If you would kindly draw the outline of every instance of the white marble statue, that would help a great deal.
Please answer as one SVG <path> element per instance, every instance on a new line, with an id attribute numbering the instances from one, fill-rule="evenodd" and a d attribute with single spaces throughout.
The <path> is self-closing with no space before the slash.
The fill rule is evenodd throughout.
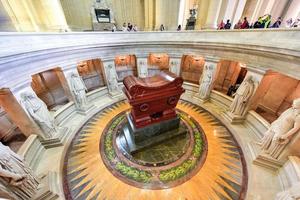
<path id="1" fill-rule="evenodd" d="M 75 97 L 75 103 L 77 107 L 77 108 L 81 109 L 85 109 L 87 105 L 88 101 L 87 103 L 86 93 L 87 89 L 82 79 L 78 74 L 74 73 L 71 74 L 70 82 L 71 90 L 73 93 Z"/>
<path id="2" fill-rule="evenodd" d="M 118 92 L 119 90 L 118 83 L 118 79 L 115 69 L 114 70 L 113 65 L 109 64 L 107 67 L 107 76 L 108 88 L 109 92 L 114 93 L 114 92 Z"/>
<path id="3" fill-rule="evenodd" d="M 263 138 L 260 144 L 263 151 L 264 152 L 272 157 L 276 159 L 280 154 L 284 148 L 295 134 L 299 133 L 300 129 L 300 98 L 293 100 L 293 104 L 292 107 L 283 112 L 278 119 L 273 122 Z"/>
<path id="4" fill-rule="evenodd" d="M 245 114 L 248 103 L 253 94 L 255 86 L 251 76 L 247 76 L 234 95 L 234 99 L 230 107 L 230 112 L 234 115 L 238 116 L 242 116 Z"/>
<path id="5" fill-rule="evenodd" d="M 144 61 L 140 61 L 139 64 L 139 77 L 142 78 L 146 78 L 148 75 L 148 68 L 145 62 Z"/>
<path id="6" fill-rule="evenodd" d="M 35 177 L 32 171 L 25 163 L 23 159 L 19 155 L 15 153 L 8 147 L 4 145 L 0 141 L 0 185 L 2 185 L 0 188 L 5 188 L 6 193 L 7 192 L 15 198 L 20 199 L 31 199 L 35 193 L 37 189 L 39 182 Z"/>
<path id="7" fill-rule="evenodd" d="M 57 130 L 54 119 L 49 112 L 45 103 L 34 94 L 30 92 L 23 92 L 22 94 L 21 92 L 21 97 L 22 101 L 21 102 L 25 109 L 39 126 L 42 130 L 42 135 L 41 136 L 45 139 L 52 138 L 57 131 Z"/>
<path id="8" fill-rule="evenodd" d="M 213 65 L 209 64 L 207 64 L 206 63 L 205 68 L 201 77 L 199 87 L 199 97 L 202 99 L 207 99 L 209 97 L 211 90 L 211 88 L 213 80 L 214 69 Z"/>
<path id="9" fill-rule="evenodd" d="M 180 72 L 179 71 L 178 62 L 176 61 L 171 61 L 170 66 L 170 72 L 171 72 L 177 75 L 178 77 Z"/>

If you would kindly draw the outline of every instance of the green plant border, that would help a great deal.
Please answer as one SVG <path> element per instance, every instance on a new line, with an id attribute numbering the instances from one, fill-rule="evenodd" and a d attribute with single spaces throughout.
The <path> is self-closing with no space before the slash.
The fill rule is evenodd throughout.
<path id="1" fill-rule="evenodd" d="M 112 121 L 108 126 L 104 139 L 104 149 L 105 155 L 109 162 L 112 168 L 127 178 L 134 181 L 141 183 L 151 183 L 151 181 L 156 175 L 157 171 L 151 170 L 144 170 L 129 166 L 125 163 L 119 160 L 115 151 L 113 144 L 113 135 L 117 127 L 122 123 L 125 118 L 124 113 L 111 120 Z M 196 168 L 198 162 L 203 154 L 204 146 L 202 135 L 194 121 L 184 112 L 180 111 L 178 115 L 182 120 L 186 121 L 193 131 L 194 143 L 192 153 L 187 159 L 177 166 L 173 167 L 169 169 L 160 171 L 158 177 L 158 179 L 164 183 L 168 183 L 179 179 L 185 176 L 189 173 Z"/>
<path id="2" fill-rule="evenodd" d="M 197 166 L 197 162 L 200 158 L 203 152 L 204 142 L 203 144 L 203 139 L 198 129 L 196 124 L 190 118 L 185 115 L 187 114 L 179 113 L 179 117 L 183 120 L 184 120 L 192 127 L 194 135 L 194 140 L 195 140 L 192 152 L 192 156 L 190 158 L 179 165 L 172 168 L 166 170 L 160 171 L 159 176 L 159 178 L 162 182 L 167 183 L 171 181 L 174 181 L 186 175 Z"/>
<path id="3" fill-rule="evenodd" d="M 118 117 L 110 124 L 104 139 L 104 148 L 105 154 L 111 165 L 114 165 L 114 162 L 116 162 L 115 167 L 116 170 L 123 175 L 138 182 L 146 183 L 150 182 L 151 177 L 152 179 L 152 174 L 146 171 L 140 170 L 136 168 L 132 167 L 129 166 L 122 162 L 116 161 L 116 154 L 115 150 L 113 146 L 113 136 L 114 130 L 125 118 L 124 114 Z"/>

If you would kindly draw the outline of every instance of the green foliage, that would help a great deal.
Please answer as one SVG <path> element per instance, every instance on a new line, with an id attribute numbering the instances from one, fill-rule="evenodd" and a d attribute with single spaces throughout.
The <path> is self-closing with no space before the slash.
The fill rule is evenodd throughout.
<path id="1" fill-rule="evenodd" d="M 187 160 L 180 165 L 167 170 L 163 171 L 160 172 L 159 179 L 164 182 L 167 182 L 177 180 L 177 179 L 182 177 L 188 173 L 190 171 L 195 168 L 196 164 L 196 160 Z"/>
<path id="2" fill-rule="evenodd" d="M 193 152 L 192 156 L 195 158 L 189 158 L 191 159 L 185 161 L 181 164 L 175 167 L 160 172 L 159 178 L 161 181 L 166 183 L 172 181 L 176 180 L 186 175 L 187 174 L 196 167 L 197 162 L 199 158 L 200 158 L 203 151 L 203 142 L 201 134 L 192 120 L 185 115 L 181 114 L 179 115 L 181 119 L 186 121 L 193 129 L 194 133 L 195 143 L 193 148 Z"/>
<path id="3" fill-rule="evenodd" d="M 127 177 L 139 182 L 147 183 L 150 182 L 151 177 L 152 177 L 151 173 L 144 171 L 142 171 L 132 167 L 130 167 L 126 165 L 121 162 L 118 162 L 116 165 L 116 169 L 122 174 Z"/>
<path id="4" fill-rule="evenodd" d="M 114 148 L 113 149 L 112 137 L 112 133 L 110 133 L 108 132 L 105 138 L 104 145 L 105 152 L 107 157 L 110 160 L 108 161 L 112 161 L 115 158 L 116 154 Z"/>
<path id="5" fill-rule="evenodd" d="M 195 145 L 193 149 L 193 156 L 197 158 L 199 158 L 201 156 L 203 148 L 203 141 L 199 132 L 197 131 L 195 131 L 194 134 L 195 141 Z"/>
<path id="6" fill-rule="evenodd" d="M 124 118 L 124 116 L 117 118 L 111 125 L 109 128 L 105 137 L 104 146 L 105 152 L 107 157 L 110 162 L 112 162 L 116 155 L 115 151 L 113 147 L 113 131 Z"/>

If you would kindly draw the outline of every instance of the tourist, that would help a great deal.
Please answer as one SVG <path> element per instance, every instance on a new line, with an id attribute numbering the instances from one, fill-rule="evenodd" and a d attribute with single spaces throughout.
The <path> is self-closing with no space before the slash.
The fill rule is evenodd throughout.
<path id="1" fill-rule="evenodd" d="M 181 31 L 181 25 L 178 25 L 177 30 L 177 31 Z"/>
<path id="2" fill-rule="evenodd" d="M 132 31 L 133 27 L 131 23 L 128 23 L 127 30 L 128 32 Z"/>
<path id="3" fill-rule="evenodd" d="M 300 18 L 299 18 L 296 20 L 295 21 L 291 26 L 292 27 L 299 27 L 300 25 Z"/>
<path id="4" fill-rule="evenodd" d="M 269 28 L 269 27 L 271 23 L 271 15 L 269 14 L 264 15 L 261 19 L 263 22 L 262 24 L 264 25 L 263 28 Z"/>
<path id="5" fill-rule="evenodd" d="M 122 31 L 125 32 L 127 31 L 127 27 L 125 22 L 124 22 L 122 27 Z"/>
<path id="6" fill-rule="evenodd" d="M 260 16 L 257 21 L 254 23 L 253 28 L 256 28 L 254 29 L 259 28 L 263 28 L 263 23 L 262 25 L 261 21 L 262 23 L 261 18 Z"/>
<path id="7" fill-rule="evenodd" d="M 112 32 L 116 32 L 117 29 L 115 24 L 113 24 L 112 28 Z"/>
<path id="8" fill-rule="evenodd" d="M 279 28 L 281 24 L 281 17 L 278 17 L 277 21 L 270 27 L 272 28 Z"/>
<path id="9" fill-rule="evenodd" d="M 240 28 L 243 29 L 248 29 L 249 27 L 249 23 L 246 16 L 245 18 L 244 16 L 244 20 L 243 23 L 242 23 Z"/>
<path id="10" fill-rule="evenodd" d="M 162 23 L 160 26 L 160 31 L 164 31 L 165 29 L 164 25 Z"/>
<path id="11" fill-rule="evenodd" d="M 240 19 L 236 25 L 235 23 L 234 29 L 240 29 L 242 24 L 242 21 Z"/>
<path id="12" fill-rule="evenodd" d="M 231 28 L 231 24 L 229 19 L 228 19 L 224 27 L 224 29 L 230 29 Z"/>
<path id="13" fill-rule="evenodd" d="M 133 31 L 136 32 L 138 31 L 138 29 L 137 25 L 134 25 L 133 27 Z"/>
<path id="14" fill-rule="evenodd" d="M 225 29 L 224 28 L 225 24 L 222 19 L 220 23 L 218 26 L 217 30 Z"/>
<path id="15" fill-rule="evenodd" d="M 293 19 L 291 18 L 287 20 L 286 23 L 286 27 L 288 28 L 292 27 L 293 21 Z"/>

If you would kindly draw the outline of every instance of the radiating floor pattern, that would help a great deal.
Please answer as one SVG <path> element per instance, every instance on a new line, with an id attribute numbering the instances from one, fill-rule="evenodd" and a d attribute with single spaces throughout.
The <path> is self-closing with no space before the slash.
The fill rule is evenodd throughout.
<path id="1" fill-rule="evenodd" d="M 230 133 L 218 120 L 205 110 L 188 102 L 180 101 L 177 106 L 177 109 L 189 114 L 202 128 L 206 136 L 208 149 L 206 159 L 201 169 L 195 175 L 185 182 L 178 186 L 166 189 L 154 190 L 138 188 L 127 184 L 112 174 L 103 163 L 99 150 L 100 139 L 103 132 L 114 117 L 130 108 L 128 103 L 122 101 L 100 112 L 91 118 L 85 126 L 78 132 L 69 148 L 65 158 L 64 181 L 64 190 L 66 199 L 94 199 L 117 200 L 141 200 L 145 199 L 170 200 L 180 199 L 187 200 L 230 199 L 244 199 L 246 193 L 247 183 L 247 173 L 243 156 L 237 144 Z"/>

